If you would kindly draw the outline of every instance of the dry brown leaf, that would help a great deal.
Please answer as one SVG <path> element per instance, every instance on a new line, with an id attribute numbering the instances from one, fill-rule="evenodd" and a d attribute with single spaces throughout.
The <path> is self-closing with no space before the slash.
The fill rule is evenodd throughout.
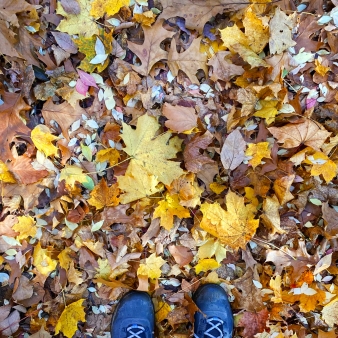
<path id="1" fill-rule="evenodd" d="M 42 113 L 47 123 L 49 124 L 51 120 L 56 121 L 60 127 L 62 131 L 63 136 L 69 141 L 69 135 L 68 130 L 72 123 L 73 123 L 77 120 L 81 119 L 82 115 L 86 115 L 86 111 L 77 104 L 74 109 L 69 103 L 65 101 L 61 104 L 57 105 L 53 103 L 52 99 L 50 99 L 43 105 Z"/>
<path id="2" fill-rule="evenodd" d="M 96 185 L 90 194 L 90 199 L 88 199 L 88 203 L 93 206 L 98 210 L 103 208 L 106 207 L 117 206 L 119 202 L 119 198 L 117 197 L 119 194 L 119 189 L 117 184 L 116 183 L 109 187 L 108 186 L 106 181 L 103 177 L 97 187 Z"/>
<path id="3" fill-rule="evenodd" d="M 201 33 L 206 22 L 210 20 L 214 16 L 218 13 L 222 12 L 227 9 L 233 11 L 235 11 L 246 6 L 244 3 L 234 4 L 233 0 L 162 0 L 161 3 L 163 7 L 163 11 L 160 16 L 160 18 L 168 19 L 169 18 L 179 16 L 183 16 L 186 21 L 186 27 L 193 30 L 197 30 L 200 34 Z"/>
<path id="4" fill-rule="evenodd" d="M 264 331 L 266 327 L 266 323 L 269 316 L 269 313 L 267 309 L 262 309 L 261 311 L 257 312 L 244 312 L 244 314 L 242 314 L 238 324 L 239 327 L 244 327 L 243 336 L 248 338 L 252 338 L 258 333 L 260 333 Z"/>
<path id="5" fill-rule="evenodd" d="M 200 52 L 200 44 L 202 37 L 193 40 L 189 48 L 185 51 L 181 53 L 177 52 L 175 39 L 172 39 L 171 45 L 168 56 L 168 65 L 173 75 L 176 76 L 178 75 L 178 71 L 181 70 L 188 76 L 192 83 L 199 84 L 199 80 L 197 79 L 196 74 L 199 69 L 203 70 L 206 76 L 208 75 L 208 70 L 206 65 L 207 59 L 207 55 Z"/>
<path id="6" fill-rule="evenodd" d="M 245 157 L 246 142 L 244 140 L 239 130 L 235 130 L 229 134 L 223 145 L 221 152 L 221 160 L 224 168 L 227 169 L 234 170 L 241 164 Z"/>
<path id="7" fill-rule="evenodd" d="M 183 153 L 185 165 L 190 172 L 197 173 L 202 169 L 203 165 L 208 164 L 212 164 L 215 162 L 211 158 L 205 155 L 200 153 L 200 149 L 206 149 L 213 139 L 213 135 L 208 131 L 203 134 L 204 135 L 199 136 L 199 135 L 194 136 L 186 146 Z"/>
<path id="8" fill-rule="evenodd" d="M 263 209 L 264 213 L 261 216 L 263 223 L 271 229 L 272 229 L 272 234 L 275 234 L 276 232 L 281 233 L 281 234 L 286 232 L 280 227 L 280 217 L 279 210 L 278 210 L 280 206 L 279 202 L 276 196 L 275 195 L 272 197 L 266 197 L 266 198 L 263 202 Z"/>
<path id="9" fill-rule="evenodd" d="M 134 53 L 138 56 L 141 61 L 141 66 L 133 66 L 133 69 L 137 72 L 143 75 L 148 75 L 155 63 L 168 57 L 168 53 L 164 50 L 160 48 L 160 43 L 167 38 L 170 38 L 176 33 L 168 31 L 162 27 L 163 20 L 157 20 L 155 24 L 151 27 L 143 26 L 144 34 L 145 38 L 143 44 L 141 45 L 128 41 L 128 48 Z"/>
<path id="10" fill-rule="evenodd" d="M 194 256 L 191 250 L 188 248 L 184 246 L 176 245 L 171 245 L 168 247 L 171 254 L 174 258 L 177 264 L 178 264 L 181 266 L 187 265 L 188 264 L 193 260 Z"/>
<path id="11" fill-rule="evenodd" d="M 282 127 L 272 127 L 267 129 L 273 134 L 273 136 L 277 139 L 278 143 L 283 143 L 283 147 L 288 148 L 292 148 L 297 147 L 302 144 L 309 146 L 316 150 L 320 151 L 320 147 L 324 144 L 325 140 L 332 134 L 324 129 L 325 128 L 309 119 L 306 119 L 298 123 L 292 124 L 288 124 Z"/>
<path id="12" fill-rule="evenodd" d="M 165 123 L 165 126 L 175 132 L 182 133 L 187 132 L 187 134 L 191 133 L 192 129 L 197 128 L 197 117 L 195 109 L 190 107 L 178 106 L 174 106 L 166 102 L 163 106 L 162 114 L 168 119 Z"/>
<path id="13" fill-rule="evenodd" d="M 274 190 L 280 204 L 281 205 L 283 205 L 294 198 L 290 191 L 290 188 L 295 178 L 295 175 L 288 175 L 290 176 L 285 176 L 281 178 L 276 179 L 274 183 Z"/>
<path id="14" fill-rule="evenodd" d="M 225 58 L 226 56 L 231 55 L 231 53 L 227 51 L 220 51 L 213 55 L 212 58 L 208 61 L 208 65 L 213 67 L 213 69 L 212 74 L 210 78 L 212 81 L 216 81 L 220 80 L 225 81 L 229 81 L 235 76 L 241 75 L 245 72 L 242 66 L 238 66 L 234 64 L 229 60 Z"/>
<path id="15" fill-rule="evenodd" d="M 328 202 L 326 202 L 322 204 L 322 208 L 323 218 L 326 222 L 325 233 L 328 238 L 332 238 L 337 236 L 338 232 L 338 212 L 334 209 L 330 207 Z"/>

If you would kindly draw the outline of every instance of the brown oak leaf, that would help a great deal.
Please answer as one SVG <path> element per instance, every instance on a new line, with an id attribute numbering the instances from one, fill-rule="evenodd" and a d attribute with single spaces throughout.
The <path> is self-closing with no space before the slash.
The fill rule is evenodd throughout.
<path id="1" fill-rule="evenodd" d="M 191 172 L 195 173 L 199 172 L 202 168 L 204 164 L 211 164 L 215 162 L 209 157 L 200 153 L 200 149 L 206 149 L 213 139 L 213 135 L 208 131 L 200 136 L 198 135 L 194 136 L 190 141 L 185 148 L 183 153 L 185 165 L 187 169 Z"/>
<path id="2" fill-rule="evenodd" d="M 269 313 L 267 309 L 262 309 L 261 311 L 257 312 L 244 312 L 244 313 L 239 321 L 238 326 L 243 327 L 244 327 L 244 330 L 242 334 L 243 336 L 248 338 L 252 338 L 258 333 L 259 333 L 263 332 L 266 327 L 266 322 L 269 316 Z"/>

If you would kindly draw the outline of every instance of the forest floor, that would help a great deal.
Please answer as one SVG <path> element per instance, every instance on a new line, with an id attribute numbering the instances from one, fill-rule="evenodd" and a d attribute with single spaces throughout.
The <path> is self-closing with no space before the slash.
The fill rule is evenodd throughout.
<path id="1" fill-rule="evenodd" d="M 156 336 L 186 338 L 192 336 L 194 312 L 198 310 L 191 297 L 200 284 L 218 283 L 228 292 L 235 319 L 235 336 L 250 338 L 335 338 L 338 319 L 338 149 L 338 0 L 279 1 L 263 0 L 239 1 L 223 0 L 0 0 L 0 175 L 1 193 L 0 218 L 0 335 L 6 337 L 110 337 L 110 321 L 118 300 L 130 289 L 148 291 L 153 300 L 156 313 Z"/>

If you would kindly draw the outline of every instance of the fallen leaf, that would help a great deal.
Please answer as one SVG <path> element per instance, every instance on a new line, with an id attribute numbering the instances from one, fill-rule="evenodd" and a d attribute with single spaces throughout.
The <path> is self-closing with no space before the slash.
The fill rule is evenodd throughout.
<path id="1" fill-rule="evenodd" d="M 195 267 L 196 274 L 198 274 L 201 272 L 206 272 L 210 270 L 214 270 L 220 267 L 220 264 L 214 259 L 200 259 Z"/>
<path id="2" fill-rule="evenodd" d="M 203 135 L 195 135 L 186 146 L 183 153 L 185 165 L 190 172 L 197 173 L 202 169 L 203 165 L 208 164 L 213 164 L 214 162 L 210 157 L 200 153 L 200 149 L 206 149 L 213 139 L 213 135 L 207 130 Z"/>
<path id="3" fill-rule="evenodd" d="M 271 298 L 271 302 L 272 300 L 275 304 L 277 303 L 281 303 L 283 302 L 282 297 L 281 278 L 282 277 L 278 274 L 274 277 L 276 278 L 271 278 L 269 284 L 270 288 L 274 291 L 274 297 Z"/>
<path id="4" fill-rule="evenodd" d="M 159 202 L 153 213 L 153 217 L 156 218 L 160 217 L 161 220 L 159 224 L 169 231 L 173 227 L 174 221 L 174 216 L 181 218 L 189 218 L 190 214 L 189 210 L 180 205 L 179 202 L 178 195 L 172 195 L 166 194 L 165 199 Z"/>
<path id="5" fill-rule="evenodd" d="M 10 304 L 6 306 L 0 307 L 0 331 L 3 336 L 8 337 L 13 336 L 18 329 L 19 329 L 20 319 L 20 315 L 19 311 L 15 310 L 14 311 L 10 313 L 11 309 L 11 308 Z"/>
<path id="6" fill-rule="evenodd" d="M 163 257 L 158 256 L 154 253 L 149 256 L 149 257 L 145 259 L 145 263 L 141 263 L 137 271 L 137 275 L 147 276 L 152 279 L 158 279 L 161 275 L 161 266 L 167 262 L 161 258 Z"/>
<path id="7" fill-rule="evenodd" d="M 188 248 L 184 246 L 176 245 L 171 245 L 167 248 L 169 248 L 169 251 L 174 258 L 177 264 L 181 265 L 179 266 L 184 266 L 188 264 L 193 260 L 194 256 L 191 250 Z"/>
<path id="8" fill-rule="evenodd" d="M 52 156 L 58 156 L 58 148 L 51 142 L 53 142 L 59 138 L 53 135 L 52 135 L 50 130 L 47 126 L 40 124 L 39 124 L 32 130 L 31 134 L 31 138 L 33 142 L 37 149 L 44 153 L 47 157 Z"/>
<path id="9" fill-rule="evenodd" d="M 190 15 L 186 15 L 185 18 L 186 22 L 185 23 L 187 28 L 194 30 L 196 30 L 201 33 L 206 22 L 210 20 L 214 16 L 219 13 L 224 11 L 226 8 L 230 11 L 235 11 L 244 7 L 247 4 L 236 4 L 231 0 L 162 0 L 161 3 L 163 8 L 163 12 L 161 13 L 160 18 L 169 19 L 167 18 L 175 17 L 183 13 L 190 13 Z"/>
<path id="10" fill-rule="evenodd" d="M 144 34 L 145 38 L 143 44 L 141 45 L 128 41 L 128 48 L 134 53 L 138 56 L 141 61 L 141 66 L 133 66 L 133 69 L 137 72 L 143 75 L 148 75 L 155 63 L 163 59 L 168 59 L 168 53 L 159 47 L 160 43 L 167 38 L 171 38 L 174 34 L 174 32 L 170 32 L 162 27 L 163 21 L 159 19 L 152 27 L 143 26 Z"/>
<path id="11" fill-rule="evenodd" d="M 288 148 L 292 148 L 297 147 L 302 144 L 312 147 L 314 149 L 319 151 L 319 148 L 323 145 L 325 141 L 331 134 L 322 127 L 309 119 L 306 119 L 301 122 L 296 124 L 288 124 L 282 127 L 273 127 L 267 128 L 277 140 L 279 143 L 283 143 L 283 147 Z"/>
<path id="12" fill-rule="evenodd" d="M 275 117 L 278 113 L 278 111 L 276 107 L 279 101 L 275 100 L 262 100 L 258 102 L 261 108 L 254 113 L 254 116 L 264 118 L 267 124 L 268 125 L 275 121 Z"/>
<path id="13" fill-rule="evenodd" d="M 107 206 L 115 206 L 119 204 L 119 198 L 117 197 L 119 194 L 119 189 L 117 184 L 113 184 L 109 188 L 106 181 L 103 177 L 99 184 L 94 187 L 90 194 L 91 197 L 88 199 L 88 203 L 93 206 L 98 210 L 103 208 Z"/>
<path id="14" fill-rule="evenodd" d="M 258 333 L 260 333 L 264 331 L 266 327 L 266 323 L 268 319 L 269 315 L 268 309 L 264 309 L 260 311 L 255 313 L 251 312 L 247 312 L 247 311 L 242 314 L 237 326 L 244 327 L 243 336 L 248 338 L 252 338 Z"/>
<path id="15" fill-rule="evenodd" d="M 168 65 L 173 75 L 177 76 L 179 70 L 183 71 L 188 77 L 192 83 L 199 84 L 199 80 L 197 79 L 196 74 L 199 69 L 202 69 L 207 76 L 208 70 L 206 65 L 207 59 L 207 55 L 200 53 L 200 49 L 201 37 L 193 40 L 189 48 L 185 51 L 181 53 L 177 52 L 175 39 L 172 39 L 170 48 L 168 56 Z"/>
<path id="16" fill-rule="evenodd" d="M 120 204 L 126 204 L 131 202 L 142 198 L 151 196 L 157 192 L 162 190 L 157 179 L 154 175 L 150 174 L 146 171 L 144 167 L 140 166 L 137 162 L 131 161 L 126 172 L 124 176 L 120 176 L 117 178 L 119 187 L 123 192 L 120 196 Z"/>
<path id="17" fill-rule="evenodd" d="M 77 35 L 80 31 L 83 36 L 88 38 L 94 35 L 98 35 L 99 31 L 98 27 L 96 23 L 90 15 L 90 1 L 86 0 L 79 0 L 78 3 L 80 7 L 80 14 L 71 14 L 66 12 L 63 8 L 60 2 L 57 3 L 57 8 L 56 13 L 64 17 L 59 24 L 56 29 L 62 32 L 67 33 L 70 35 Z"/>
<path id="18" fill-rule="evenodd" d="M 241 164 L 245 157 L 244 150 L 245 152 L 246 144 L 239 130 L 235 130 L 229 134 L 223 145 L 221 152 L 221 160 L 224 168 L 232 170 L 236 168 Z"/>
<path id="19" fill-rule="evenodd" d="M 5 163 L 0 160 L 0 181 L 4 182 L 5 183 L 16 183 L 16 180 L 12 173 L 9 171 Z"/>
<path id="20" fill-rule="evenodd" d="M 229 191 L 226 197 L 227 212 L 217 203 L 212 204 L 206 203 L 202 204 L 201 209 L 203 216 L 200 226 L 203 229 L 219 239 L 224 244 L 229 246 L 234 249 L 242 248 L 245 249 L 246 244 L 252 237 L 255 233 L 259 223 L 259 220 L 253 219 L 257 209 L 252 205 L 244 205 L 244 198 L 231 191 Z"/>
<path id="21" fill-rule="evenodd" d="M 91 178 L 84 173 L 83 174 L 83 169 L 77 166 L 73 165 L 67 165 L 61 170 L 60 177 L 60 181 L 65 180 L 66 184 L 70 186 L 72 188 L 74 187 L 76 182 L 89 186 L 93 185 L 93 182 Z"/>
<path id="22" fill-rule="evenodd" d="M 255 14 L 253 5 L 246 10 L 243 21 L 243 25 L 245 29 L 245 34 L 248 40 L 248 44 L 251 49 L 256 53 L 261 53 L 269 41 L 269 24 L 264 24 L 262 20 Z M 267 17 L 264 18 L 267 19 Z"/>
<path id="23" fill-rule="evenodd" d="M 334 209 L 330 207 L 328 202 L 324 202 L 323 204 L 322 202 L 322 210 L 323 218 L 325 221 L 326 226 L 325 229 L 325 233 L 329 238 L 336 237 L 338 233 L 338 212 Z"/>
<path id="24" fill-rule="evenodd" d="M 278 6 L 275 11 L 275 15 L 273 17 L 270 21 L 270 33 L 269 48 L 271 54 L 279 54 L 281 53 L 290 47 L 295 46 L 296 42 L 292 40 L 292 31 L 296 23 L 296 13 L 291 14 L 293 15 L 287 16 Z"/>
<path id="25" fill-rule="evenodd" d="M 182 133 L 187 133 L 197 127 L 197 117 L 195 109 L 190 107 L 178 106 L 173 106 L 167 103 L 166 102 L 163 106 L 162 114 L 168 119 L 165 123 L 165 126 L 175 132 Z"/>
<path id="26" fill-rule="evenodd" d="M 198 256 L 200 260 L 207 258 L 211 258 L 215 256 L 217 263 L 221 263 L 224 258 L 226 258 L 226 250 L 222 244 L 217 240 L 211 239 L 210 239 L 205 243 L 199 247 L 198 252 Z"/>
<path id="27" fill-rule="evenodd" d="M 37 233 L 37 228 L 35 225 L 36 223 L 32 217 L 28 216 L 18 216 L 18 223 L 17 223 L 11 228 L 15 231 L 20 234 L 15 238 L 19 241 L 23 240 L 24 239 L 28 239 L 28 237 L 35 237 Z"/>
<path id="28" fill-rule="evenodd" d="M 117 13 L 118 13 L 122 6 L 129 6 L 129 0 L 107 0 L 109 1 L 101 0 L 94 0 L 91 4 L 90 16 L 91 15 L 97 19 L 105 15 L 106 13 L 108 16 L 112 16 Z"/>
<path id="29" fill-rule="evenodd" d="M 274 183 L 274 190 L 280 204 L 281 205 L 283 205 L 288 202 L 294 198 L 290 191 L 290 188 L 295 178 L 295 175 L 288 175 L 290 176 L 286 176 L 276 179 Z"/>
<path id="30" fill-rule="evenodd" d="M 47 249 L 42 249 L 39 241 L 38 243 L 34 248 L 33 259 L 33 263 L 36 268 L 42 275 L 47 276 L 53 271 L 55 270 L 58 262 L 52 259 L 50 254 Z"/>
<path id="31" fill-rule="evenodd" d="M 32 162 L 30 158 L 24 154 L 18 158 L 15 158 L 10 164 L 10 169 L 22 184 L 30 184 L 35 183 L 48 176 L 49 172 L 46 170 L 37 170 L 33 168 Z M 1 178 L 1 173 L 0 175 L 0 180 Z M 0 162 L 0 166 L 1 168 L 1 164 Z"/>
<path id="32" fill-rule="evenodd" d="M 72 338 L 77 330 L 77 326 L 79 321 L 84 322 L 86 321 L 85 317 L 86 313 L 85 314 L 83 303 L 85 299 L 80 299 L 77 301 L 72 303 L 65 307 L 56 325 L 55 330 L 55 334 L 61 332 L 68 338 Z"/>
<path id="33" fill-rule="evenodd" d="M 212 74 L 210 78 L 212 81 L 216 81 L 221 80 L 226 82 L 231 80 L 235 76 L 243 75 L 244 71 L 243 66 L 239 66 L 232 63 L 231 60 L 226 59 L 227 56 L 232 54 L 227 51 L 219 51 L 213 55 L 210 59 L 207 64 L 213 67 Z"/>
<path id="34" fill-rule="evenodd" d="M 263 213 L 261 216 L 261 218 L 264 224 L 271 229 L 272 229 L 272 234 L 275 234 L 276 232 L 281 234 L 285 233 L 285 230 L 281 229 L 280 224 L 281 226 L 280 216 L 279 212 L 280 204 L 277 197 L 274 195 L 271 197 L 266 197 L 266 198 L 263 202 Z"/>
<path id="35" fill-rule="evenodd" d="M 123 126 L 123 133 L 122 137 L 126 146 L 123 150 L 132 158 L 129 164 L 133 163 L 144 168 L 146 172 L 151 175 L 155 175 L 159 181 L 167 185 L 183 174 L 183 170 L 180 168 L 179 163 L 167 160 L 174 158 L 176 154 L 181 148 L 181 141 L 176 137 L 170 139 L 171 133 L 166 132 L 158 136 L 154 136 L 159 128 L 159 125 L 155 119 L 147 115 L 143 115 L 138 120 L 136 130 L 134 130 L 128 125 L 124 123 Z"/>
<path id="36" fill-rule="evenodd" d="M 22 97 L 19 94 L 0 91 L 2 101 L 5 101 L 0 107 L 0 129 L 2 132 L 1 136 L 0 149 L 0 160 L 5 162 L 9 159 L 13 159 L 13 157 L 10 148 L 10 143 L 13 142 L 16 137 L 23 136 L 29 136 L 30 130 L 22 121 L 20 117 L 20 113 L 30 110 L 32 108 L 26 104 Z"/>
<path id="37" fill-rule="evenodd" d="M 252 166 L 254 169 L 259 165 L 260 165 L 263 158 L 271 158 L 270 153 L 272 152 L 269 148 L 270 145 L 269 142 L 261 142 L 254 144 L 255 143 L 250 143 L 248 144 L 248 148 L 245 153 L 246 157 L 247 156 L 253 157 L 249 160 L 249 162 Z"/>
<path id="38" fill-rule="evenodd" d="M 107 148 L 109 149 L 102 149 L 96 153 L 96 161 L 99 162 L 103 162 L 108 161 L 111 166 L 118 163 L 118 161 L 120 158 L 120 154 L 116 149 L 112 148 Z"/>

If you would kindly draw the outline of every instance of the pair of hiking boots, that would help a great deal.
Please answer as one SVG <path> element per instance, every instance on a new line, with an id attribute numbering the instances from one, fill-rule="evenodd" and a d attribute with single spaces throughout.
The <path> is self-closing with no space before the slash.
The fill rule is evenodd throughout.
<path id="1" fill-rule="evenodd" d="M 232 337 L 233 323 L 233 318 L 231 309 L 226 292 L 219 285 L 213 284 L 206 284 L 198 288 L 193 297 L 193 299 L 200 311 L 195 313 L 194 334 L 194 338 L 228 338 Z M 153 304 L 149 295 L 145 292 L 131 291 L 123 297 L 117 306 L 112 319 L 111 338 L 154 338 L 154 332 L 155 320 Z"/>

